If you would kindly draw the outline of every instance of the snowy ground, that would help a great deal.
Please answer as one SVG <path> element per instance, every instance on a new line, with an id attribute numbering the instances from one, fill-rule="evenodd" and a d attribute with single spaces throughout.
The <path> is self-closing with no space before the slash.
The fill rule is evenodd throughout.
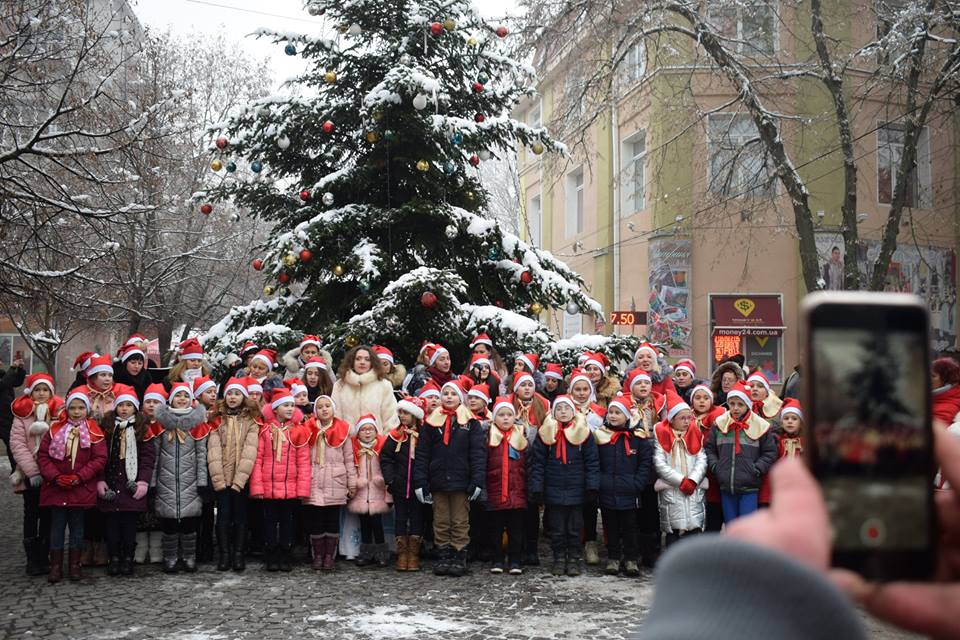
<path id="1" fill-rule="evenodd" d="M 0 543 L 5 552 L 0 556 L 0 638 L 23 638 L 108 640 L 158 638 L 176 640 L 290 639 L 294 638 L 417 639 L 428 637 L 473 640 L 590 638 L 594 640 L 624 638 L 630 630 L 638 628 L 650 605 L 653 592 L 650 575 L 635 580 L 600 576 L 598 570 L 577 579 L 551 577 L 543 567 L 518 577 L 489 575 L 485 567 L 474 565 L 470 575 L 461 579 L 437 578 L 425 570 L 417 574 L 399 574 L 391 570 L 359 569 L 344 561 L 334 575 L 318 575 L 304 565 L 289 574 L 266 574 L 254 560 L 244 574 L 220 573 L 208 564 L 196 575 L 165 576 L 156 565 L 140 566 L 134 578 L 108 578 L 102 569 L 87 570 L 83 583 L 49 586 L 44 579 L 24 576 L 21 546 L 21 501 L 8 490 L 0 486 Z M 889 640 L 909 637 L 866 621 L 874 638 Z M 0 477 L 8 475 L 5 458 L 0 465 Z"/>

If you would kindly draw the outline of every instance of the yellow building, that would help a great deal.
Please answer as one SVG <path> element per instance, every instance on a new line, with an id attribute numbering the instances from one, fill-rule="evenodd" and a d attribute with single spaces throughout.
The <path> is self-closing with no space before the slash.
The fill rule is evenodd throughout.
<path id="1" fill-rule="evenodd" d="M 782 380 L 799 360 L 798 304 L 806 292 L 801 273 L 793 210 L 778 180 L 767 186 L 767 171 L 757 146 L 742 146 L 757 135 L 752 121 L 721 74 L 703 63 L 704 52 L 691 64 L 691 45 L 673 40 L 670 53 L 635 46 L 618 70 L 615 95 L 601 110 L 574 98 L 585 61 L 579 48 L 568 46 L 538 63 L 539 96 L 518 106 L 515 118 L 555 130 L 559 112 L 588 124 L 566 128 L 560 137 L 571 149 L 568 157 L 519 151 L 518 167 L 522 192 L 521 230 L 532 243 L 551 251 L 584 276 L 594 298 L 601 302 L 608 317 L 598 320 L 557 310 L 548 311 L 553 328 L 562 336 L 599 331 L 645 335 L 659 342 L 674 342 L 671 357 L 692 356 L 705 376 L 726 353 L 743 352 L 751 365 L 763 367 L 774 381 Z M 889 288 L 919 292 L 931 307 L 935 349 L 957 345 L 957 300 L 958 188 L 957 116 L 935 110 L 921 136 L 911 199 L 888 280 Z M 823 278 L 827 287 L 838 288 L 843 246 L 839 225 L 844 181 L 831 99 L 818 80 L 784 81 L 763 95 L 770 108 L 788 116 L 782 130 L 786 148 L 809 190 Z M 860 262 L 872 256 L 886 219 L 899 153 L 901 107 L 885 95 L 858 97 L 852 120 L 858 170 L 858 222 L 862 243 Z M 766 3 L 715 17 L 721 28 L 779 61 L 808 60 L 815 55 L 809 43 L 797 38 L 809 33 L 810 11 Z M 868 2 L 824 2 L 830 36 L 857 46 L 872 39 L 878 26 L 863 18 Z M 849 71 L 851 88 L 866 82 L 870 71 Z M 637 324 L 611 325 L 612 311 L 618 321 Z"/>

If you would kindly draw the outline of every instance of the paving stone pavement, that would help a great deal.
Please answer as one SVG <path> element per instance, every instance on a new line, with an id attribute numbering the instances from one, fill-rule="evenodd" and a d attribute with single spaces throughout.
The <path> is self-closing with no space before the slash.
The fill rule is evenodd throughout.
<path id="1" fill-rule="evenodd" d="M 402 574 L 386 569 L 360 569 L 341 561 L 335 574 L 317 574 L 303 564 L 288 574 L 266 574 L 254 560 L 243 574 L 217 572 L 212 565 L 203 565 L 197 575 L 162 575 L 158 565 L 138 566 L 135 577 L 109 578 L 102 569 L 87 569 L 83 582 L 48 585 L 45 579 L 24 576 L 21 540 L 21 499 L 0 485 L 0 584 L 0 638 L 84 639 L 95 640 L 131 639 L 204 640 L 323 638 L 422 638 L 426 636 L 465 640 L 590 638 L 594 640 L 622 638 L 640 625 L 651 603 L 653 588 L 649 573 L 636 580 L 601 576 L 596 568 L 580 578 L 553 578 L 544 567 L 531 569 L 522 576 L 492 576 L 483 565 L 473 564 L 471 574 L 459 579 L 434 577 L 429 571 Z M 867 621 L 872 637 L 892 640 L 909 637 Z M 0 464 L 0 479 L 9 474 L 5 464 Z"/>

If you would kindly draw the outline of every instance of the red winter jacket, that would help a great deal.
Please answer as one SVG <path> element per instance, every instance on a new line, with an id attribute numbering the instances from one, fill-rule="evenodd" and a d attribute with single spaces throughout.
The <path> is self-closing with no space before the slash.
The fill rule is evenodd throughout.
<path id="1" fill-rule="evenodd" d="M 309 429 L 289 423 L 281 425 L 274 421 L 260 429 L 257 455 L 249 483 L 251 497 L 267 499 L 305 499 L 310 497 L 311 486 L 310 435 Z M 275 450 L 275 443 L 279 448 Z"/>
<path id="2" fill-rule="evenodd" d="M 507 438 L 503 438 L 499 445 L 495 447 L 490 445 L 490 440 L 488 436 L 487 441 L 487 461 L 486 474 L 487 510 L 526 509 L 527 505 L 526 486 L 526 449 L 519 451 L 514 450 L 511 457 Z M 504 493 L 504 455 L 505 449 L 507 459 L 506 482 L 506 490 Z M 490 426 L 491 431 L 498 428 L 494 425 Z"/>
<path id="3" fill-rule="evenodd" d="M 940 420 L 947 426 L 951 425 L 960 411 L 960 385 L 954 385 L 942 391 L 936 392 L 932 395 L 933 415 L 934 420 Z"/>
<path id="4" fill-rule="evenodd" d="M 75 463 L 71 463 L 71 457 L 68 451 L 63 460 L 56 460 L 49 455 L 49 448 L 53 437 L 62 429 L 67 427 L 67 420 L 60 420 L 43 436 L 38 453 L 37 460 L 44 482 L 41 488 L 40 507 L 69 507 L 92 508 L 97 504 L 96 482 L 102 474 L 107 461 L 107 452 L 104 434 L 95 421 L 89 419 L 88 426 L 92 444 L 87 448 L 78 447 Z M 55 481 L 59 475 L 77 475 L 80 479 L 80 485 L 65 488 L 60 487 Z"/>

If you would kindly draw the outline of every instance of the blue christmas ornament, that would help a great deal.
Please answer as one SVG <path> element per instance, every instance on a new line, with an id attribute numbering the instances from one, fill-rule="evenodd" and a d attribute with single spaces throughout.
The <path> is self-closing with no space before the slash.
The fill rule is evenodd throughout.
<path id="1" fill-rule="evenodd" d="M 258 160 L 256 160 L 251 163 L 250 168 L 252 172 L 256 173 L 260 173 L 262 170 L 262 163 Z"/>
<path id="2" fill-rule="evenodd" d="M 370 289 L 370 285 L 366 282 L 360 282 L 359 285 L 359 290 L 364 294 L 368 293 Z"/>
<path id="3" fill-rule="evenodd" d="M 453 161 L 449 160 L 444 164 L 444 170 L 447 175 L 452 175 L 456 170 L 456 165 Z"/>
<path id="4" fill-rule="evenodd" d="M 461 133 L 457 132 L 458 133 L 454 133 L 451 140 L 454 145 L 458 145 L 462 144 L 463 140 L 463 137 Z"/>
<path id="5" fill-rule="evenodd" d="M 226 166 L 226 170 L 231 173 L 236 171 L 237 167 L 235 163 L 236 162 L 231 161 L 229 162 L 228 162 Z"/>
<path id="6" fill-rule="evenodd" d="M 292 56 L 296 55 L 297 51 L 295 44 L 289 43 L 285 46 L 284 51 L 288 56 Z"/>
<path id="7" fill-rule="evenodd" d="M 495 260 L 499 258 L 499 250 L 495 247 L 494 247 L 489 250 L 488 255 L 488 256 L 491 260 Z"/>

